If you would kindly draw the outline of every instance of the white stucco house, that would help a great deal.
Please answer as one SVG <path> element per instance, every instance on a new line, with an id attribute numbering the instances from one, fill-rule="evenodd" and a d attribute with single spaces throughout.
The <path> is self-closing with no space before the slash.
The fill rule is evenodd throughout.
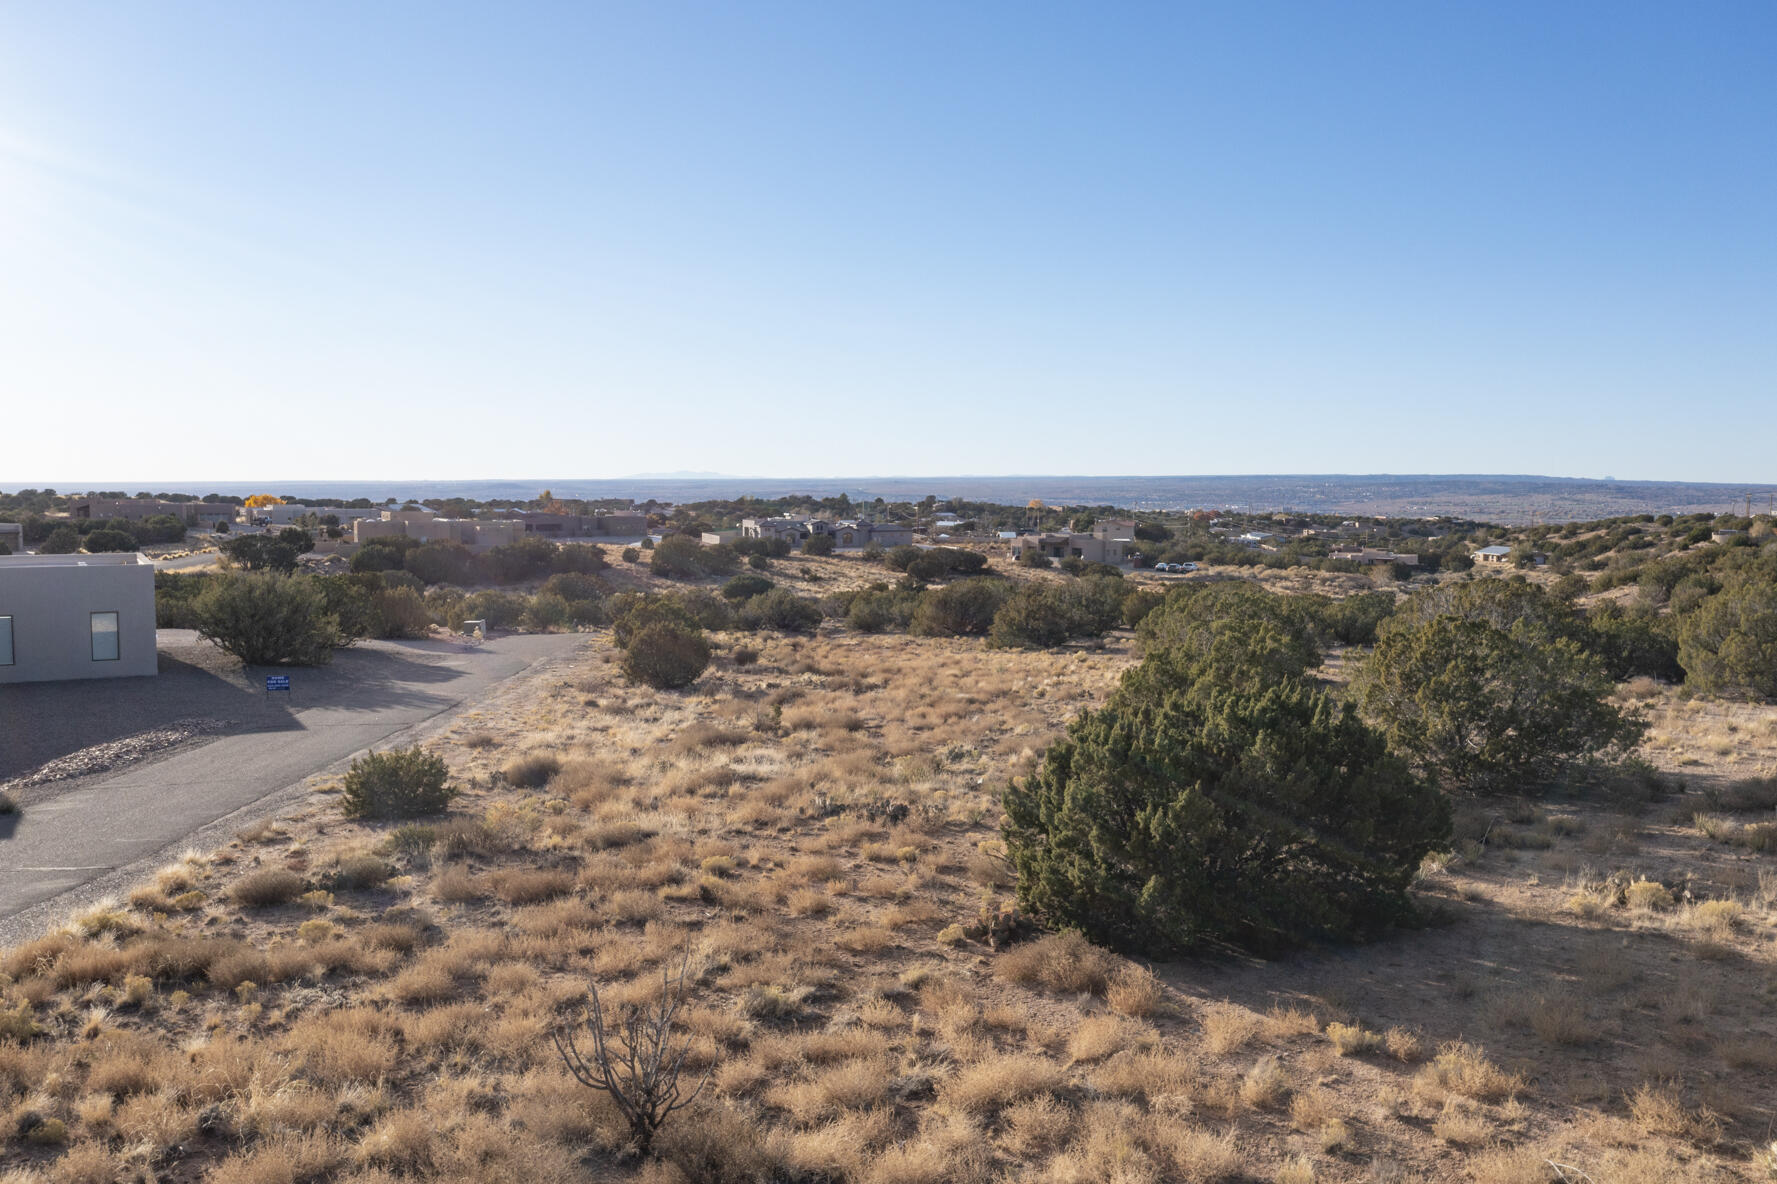
<path id="1" fill-rule="evenodd" d="M 155 675 L 157 671 L 154 571 L 151 561 L 138 553 L 0 556 L 0 683 Z"/>

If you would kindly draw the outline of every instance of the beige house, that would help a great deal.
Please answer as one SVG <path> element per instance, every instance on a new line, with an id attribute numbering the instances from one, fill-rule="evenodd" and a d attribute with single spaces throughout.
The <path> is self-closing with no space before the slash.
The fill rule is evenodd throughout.
<path id="1" fill-rule="evenodd" d="M 1084 561 L 1121 566 L 1131 563 L 1131 555 L 1136 549 L 1133 533 L 1135 522 L 1127 520 L 1107 520 L 1096 523 L 1091 533 L 1059 532 L 1028 533 L 1017 536 L 1012 543 L 1013 559 L 1020 559 L 1027 550 L 1033 549 L 1052 559 L 1078 558 Z"/>
<path id="2" fill-rule="evenodd" d="M 749 518 L 742 521 L 740 535 L 745 538 L 783 539 L 793 546 L 800 546 L 816 535 L 831 535 L 837 548 L 861 548 L 874 544 L 885 547 L 911 544 L 913 535 L 911 527 L 859 519 L 833 521 L 819 518 L 786 516 L 766 518 Z"/>
<path id="3" fill-rule="evenodd" d="M 104 498 L 83 498 L 70 501 L 67 512 L 69 517 L 80 520 L 106 521 L 115 519 L 137 522 L 160 516 L 170 516 L 190 526 L 212 527 L 219 520 L 234 521 L 238 509 L 232 503 L 180 502 L 149 498 L 108 499 Z"/>
<path id="4" fill-rule="evenodd" d="M 497 520 L 440 518 L 433 511 L 384 511 L 381 519 L 360 519 L 352 523 L 352 542 L 361 544 L 384 538 L 403 536 L 426 542 L 440 541 L 461 543 L 473 547 L 488 547 L 515 542 L 525 534 L 525 523 L 515 519 Z"/>

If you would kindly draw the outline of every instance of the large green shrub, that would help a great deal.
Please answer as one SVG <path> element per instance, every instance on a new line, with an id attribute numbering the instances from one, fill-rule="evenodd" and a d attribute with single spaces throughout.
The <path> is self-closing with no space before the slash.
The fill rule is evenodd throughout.
<path id="1" fill-rule="evenodd" d="M 536 632 L 545 632 L 553 629 L 565 627 L 570 621 L 570 603 L 557 594 L 541 593 L 531 598 L 520 620 L 521 627 Z"/>
<path id="2" fill-rule="evenodd" d="M 468 547 L 460 543 L 445 541 L 430 541 L 407 552 L 403 561 L 404 569 L 426 584 L 469 584 L 477 581 L 479 570 L 475 557 Z"/>
<path id="3" fill-rule="evenodd" d="M 83 541 L 84 549 L 92 553 L 123 552 L 138 550 L 138 544 L 134 536 L 124 531 L 105 529 L 98 529 L 86 535 Z"/>
<path id="4" fill-rule="evenodd" d="M 619 647 L 627 649 L 636 635 L 651 625 L 663 624 L 686 630 L 694 630 L 700 628 L 679 598 L 666 595 L 651 595 L 623 594 L 612 598 L 614 640 Z"/>
<path id="5" fill-rule="evenodd" d="M 844 615 L 848 626 L 861 632 L 874 633 L 894 629 L 908 629 L 922 594 L 906 589 L 890 589 L 881 584 L 856 592 L 844 605 Z"/>
<path id="6" fill-rule="evenodd" d="M 1366 716 L 1386 733 L 1392 746 L 1447 789 L 1480 792 L 1525 792 L 1552 784 L 1577 763 L 1626 754 L 1640 741 L 1646 722 L 1607 701 L 1614 686 L 1601 661 L 1578 643 L 1528 615 L 1504 629 L 1482 616 L 1407 614 L 1385 623 L 1375 649 L 1354 680 Z"/>
<path id="7" fill-rule="evenodd" d="M 81 538 L 76 528 L 67 524 L 62 524 L 51 530 L 38 547 L 39 552 L 43 554 L 70 554 L 80 550 Z"/>
<path id="8" fill-rule="evenodd" d="M 422 638 L 428 635 L 433 622 L 423 597 L 412 588 L 384 588 L 371 595 L 378 625 L 377 636 L 385 638 Z"/>
<path id="9" fill-rule="evenodd" d="M 337 618 L 327 612 L 324 594 L 312 579 L 275 572 L 226 573 L 210 582 L 194 601 L 193 610 L 199 633 L 248 665 L 320 665 L 331 661 L 334 647 L 344 641 Z"/>
<path id="10" fill-rule="evenodd" d="M 569 602 L 593 600 L 602 600 L 606 591 L 605 585 L 595 574 L 576 572 L 566 572 L 550 576 L 539 589 L 540 594 L 558 596 Z"/>
<path id="11" fill-rule="evenodd" d="M 911 619 L 910 631 L 919 636 L 985 635 L 991 629 L 995 615 L 1010 593 L 1010 587 L 999 578 L 961 581 L 928 591 L 920 599 Z"/>
<path id="12" fill-rule="evenodd" d="M 1251 688 L 1301 676 L 1322 662 L 1313 624 L 1304 604 L 1269 592 L 1249 581 L 1180 584 L 1169 591 L 1164 603 L 1143 618 L 1137 632 L 1148 654 L 1174 649 L 1180 666 L 1198 666 L 1228 684 Z"/>
<path id="13" fill-rule="evenodd" d="M 827 534 L 814 534 L 803 543 L 803 550 L 805 554 L 813 556 L 825 556 L 833 554 L 836 545 L 834 536 Z"/>
<path id="14" fill-rule="evenodd" d="M 1678 656 L 1689 684 L 1704 692 L 1771 699 L 1777 697 L 1777 582 L 1755 575 L 1739 576 L 1686 617 L 1681 625 Z"/>
<path id="15" fill-rule="evenodd" d="M 1123 950 L 1163 957 L 1222 943 L 1265 952 L 1309 940 L 1357 938 L 1412 917 L 1408 885 L 1423 856 L 1449 838 L 1448 801 L 1419 780 L 1352 711 L 1301 680 L 1287 679 L 1260 689 L 1230 689 L 1188 667 L 1124 685 L 1101 710 L 1084 712 L 1046 753 L 1039 771 L 1006 791 L 1004 832 L 1023 905 L 1047 921 Z M 1166 663 L 1177 651 L 1148 658 L 1144 665 Z"/>
<path id="16" fill-rule="evenodd" d="M 1124 590 L 1122 580 L 1092 576 L 1068 583 L 1032 583 L 1023 585 L 1002 604 L 994 616 L 990 636 L 994 646 L 1042 648 L 1058 645 L 1072 638 L 1101 636 L 1120 623 Z"/>
<path id="17" fill-rule="evenodd" d="M 769 578 L 748 573 L 744 573 L 732 577 L 724 583 L 721 589 L 721 595 L 731 601 L 745 601 L 771 591 L 775 585 Z"/>
<path id="18" fill-rule="evenodd" d="M 1614 601 L 1602 601 L 1590 610 L 1585 619 L 1590 638 L 1585 647 L 1600 658 L 1609 677 L 1617 682 L 1644 675 L 1674 683 L 1684 680 L 1684 671 L 1679 659 L 1679 644 L 1674 632 L 1672 619 L 1649 612 L 1626 612 Z"/>
<path id="19" fill-rule="evenodd" d="M 353 573 L 373 573 L 400 570 L 404 564 L 403 553 L 400 549 L 385 544 L 382 539 L 366 544 L 352 556 L 349 564 Z"/>
<path id="20" fill-rule="evenodd" d="M 783 588 L 774 588 L 749 600 L 739 608 L 737 615 L 741 626 L 750 629 L 772 629 L 787 632 L 811 632 L 819 625 L 823 615 L 818 605 Z"/>
<path id="21" fill-rule="evenodd" d="M 344 779 L 342 806 L 347 816 L 381 819 L 404 819 L 436 814 L 444 811 L 459 791 L 448 781 L 448 769 L 442 757 L 422 751 L 417 745 L 406 749 L 396 749 L 380 753 L 371 752 L 353 761 Z"/>
<path id="22" fill-rule="evenodd" d="M 625 649 L 620 669 L 632 680 L 659 689 L 678 689 L 693 683 L 707 668 L 711 653 L 710 646 L 701 631 L 663 622 L 645 624 L 633 635 Z"/>

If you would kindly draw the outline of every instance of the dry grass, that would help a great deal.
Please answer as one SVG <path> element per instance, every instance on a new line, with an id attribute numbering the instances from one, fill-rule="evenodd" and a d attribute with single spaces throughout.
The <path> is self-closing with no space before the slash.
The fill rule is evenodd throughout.
<path id="1" fill-rule="evenodd" d="M 662 696 L 614 681 L 599 644 L 581 662 L 508 685 L 440 748 L 466 792 L 447 819 L 404 834 L 340 819 L 331 794 L 190 861 L 0 958 L 0 1182 L 139 1178 L 385 1184 L 395 1180 L 973 1182 L 1352 1180 L 1546 1184 L 1549 1158 L 1625 1184 L 1756 1177 L 1777 1053 L 1767 1013 L 1777 872 L 1744 836 L 1760 824 L 1757 769 L 1628 817 L 1596 803 L 1490 807 L 1525 843 L 1463 850 L 1423 882 L 1443 925 L 1260 963 L 1224 955 L 1144 967 L 1071 936 L 989 925 L 1013 893 L 998 829 L 998 791 L 1134 658 L 1123 640 L 1093 652 L 997 653 L 975 643 L 825 633 L 809 638 L 749 637 L 757 662 L 719 665 L 689 692 Z M 698 986 L 684 1026 L 694 1072 L 714 1071 L 696 1110 L 669 1123 L 656 1164 L 623 1159 L 620 1117 L 560 1071 L 546 1033 L 583 1004 L 589 978 L 612 1003 L 643 999 L 682 957 Z M 860 579 L 856 560 L 814 560 L 808 592 Z M 532 789 L 514 766 L 534 754 L 557 763 Z M 1727 818 L 1719 844 L 1695 825 L 1697 814 Z"/>
<path id="2" fill-rule="evenodd" d="M 265 908 L 291 902 L 308 889 L 302 877 L 283 869 L 265 869 L 242 877 L 235 881 L 229 890 L 231 898 L 246 908 Z"/>

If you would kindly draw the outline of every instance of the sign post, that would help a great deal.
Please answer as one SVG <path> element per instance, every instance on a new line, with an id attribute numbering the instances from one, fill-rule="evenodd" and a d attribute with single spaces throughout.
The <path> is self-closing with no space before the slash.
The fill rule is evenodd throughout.
<path id="1" fill-rule="evenodd" d="M 291 692 L 291 680 L 289 675 L 268 675 L 265 679 L 265 684 L 268 707 L 271 695 L 275 692 L 283 692 L 288 697 Z"/>

